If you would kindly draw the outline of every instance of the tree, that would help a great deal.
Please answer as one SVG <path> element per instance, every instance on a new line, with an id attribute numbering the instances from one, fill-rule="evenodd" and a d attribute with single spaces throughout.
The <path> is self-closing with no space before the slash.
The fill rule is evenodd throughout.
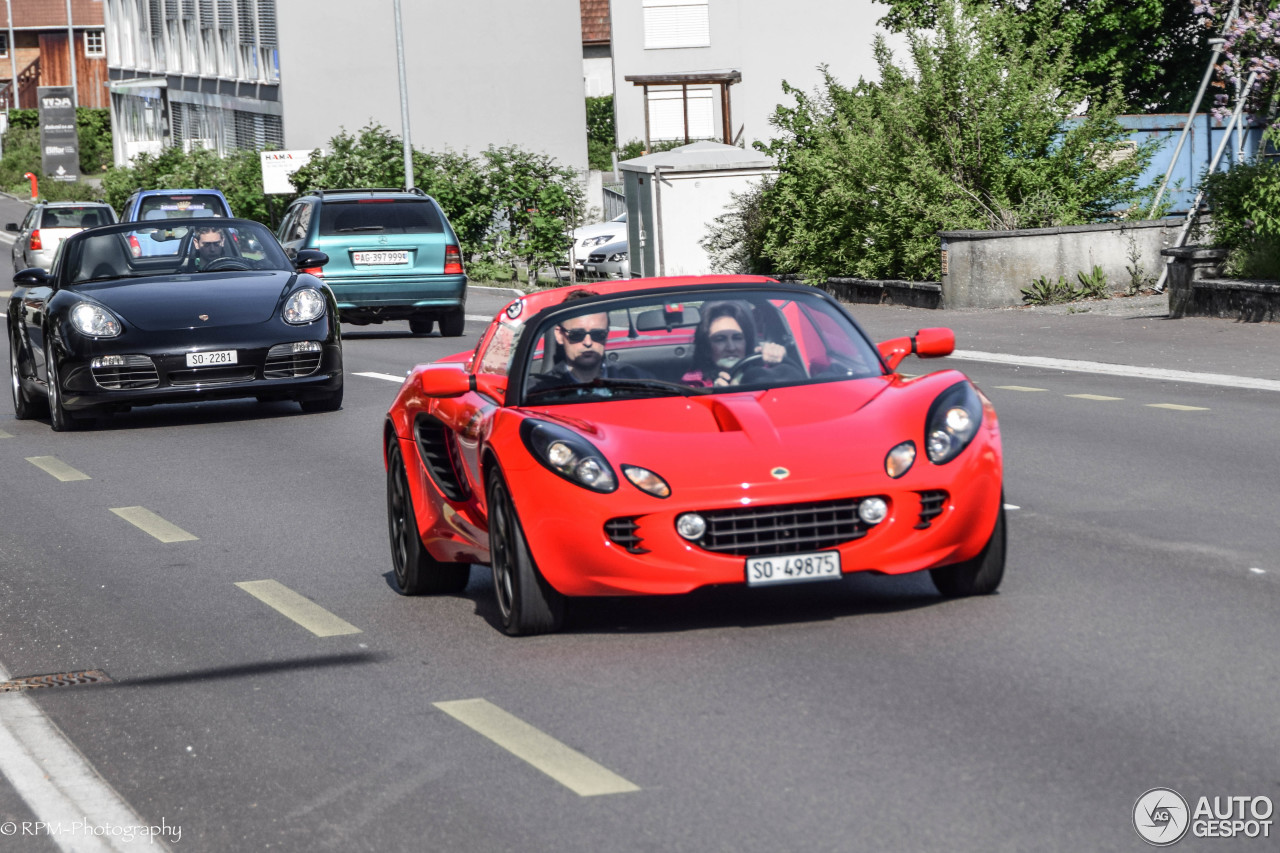
<path id="1" fill-rule="evenodd" d="M 963 0 L 970 9 L 982 7 L 1038 18 L 1035 31 L 1055 34 L 1063 48 L 1074 57 L 1067 73 L 1075 82 L 1092 89 L 1107 90 L 1117 83 L 1123 95 L 1124 109 L 1137 112 L 1188 111 L 1209 58 L 1208 32 L 1198 17 L 1203 0 L 1051 0 Z M 932 27 L 938 18 L 939 0 L 886 0 L 892 9 L 880 23 L 895 32 Z"/>
<path id="2" fill-rule="evenodd" d="M 514 146 L 490 147 L 483 155 L 494 193 L 494 211 L 496 222 L 494 252 L 519 259 L 528 267 L 528 285 L 534 286 L 539 266 L 558 264 L 563 261 L 572 243 L 571 230 L 581 220 L 585 207 L 585 195 L 573 170 L 558 166 L 551 156 L 522 150 Z"/>
<path id="3" fill-rule="evenodd" d="M 1280 4 L 1275 0 L 1240 0 L 1238 16 L 1224 32 L 1223 57 L 1218 67 L 1219 77 L 1213 84 L 1220 90 L 1215 97 L 1215 112 L 1221 114 L 1232 112 L 1230 104 L 1254 74 L 1253 87 L 1246 94 L 1252 112 L 1274 115 L 1277 73 L 1280 69 Z M 1226 22 L 1233 3 L 1220 0 L 1196 0 L 1194 10 L 1203 20 L 1206 29 L 1219 30 Z"/>
<path id="4" fill-rule="evenodd" d="M 940 0 L 933 32 L 907 29 L 911 69 L 897 66 L 883 38 L 877 38 L 874 51 L 881 79 L 845 88 L 827 72 L 822 88 L 811 96 L 783 83 L 797 105 L 778 107 L 772 120 L 781 136 L 763 148 L 775 158 L 780 174 L 762 201 L 767 225 L 762 252 L 776 261 L 779 272 L 797 272 L 806 276 L 929 279 L 941 274 L 936 231 L 954 229 L 1008 229 L 1085 223 L 1107 216 L 1114 207 L 1137 203 L 1144 193 L 1136 181 L 1152 154 L 1147 145 L 1130 154 L 1121 146 L 1126 134 L 1115 119 L 1119 99 L 1088 91 L 1071 78 L 1071 55 L 1052 37 L 1036 37 L 1034 18 L 979 5 L 964 10 L 949 0 Z M 1075 108 L 1091 94 L 1086 115 L 1073 118 Z"/>
<path id="5" fill-rule="evenodd" d="M 222 189 L 235 216 L 270 224 L 263 188 L 259 152 L 247 150 L 232 150 L 224 158 L 211 149 L 193 149 L 187 153 L 178 147 L 169 147 L 155 155 L 144 153 L 137 156 L 130 167 L 107 170 L 103 175 L 103 191 L 109 204 L 119 212 L 133 191 L 139 188 L 151 189 L 168 188 L 172 189 L 209 187 Z"/>

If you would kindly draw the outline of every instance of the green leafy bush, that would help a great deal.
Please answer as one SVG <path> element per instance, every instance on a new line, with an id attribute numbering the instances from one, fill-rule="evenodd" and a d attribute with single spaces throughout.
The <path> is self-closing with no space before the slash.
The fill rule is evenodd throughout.
<path id="1" fill-rule="evenodd" d="M 1249 278 L 1280 279 L 1280 164 L 1267 158 L 1236 165 L 1228 171 L 1210 174 L 1204 177 L 1202 185 L 1211 217 L 1209 224 L 1199 226 L 1199 234 L 1214 246 L 1229 250 L 1226 266 L 1227 275 Z M 1275 144 L 1277 133 L 1274 127 L 1267 131 L 1268 140 Z"/>
<path id="2" fill-rule="evenodd" d="M 1077 272 L 1077 280 L 1080 286 L 1074 286 L 1062 275 L 1055 281 L 1044 275 L 1034 280 L 1028 288 L 1020 289 L 1025 303 L 1036 305 L 1048 305 L 1072 302 L 1084 299 L 1110 299 L 1110 289 L 1104 270 L 1096 264 L 1089 273 Z"/>
<path id="3" fill-rule="evenodd" d="M 215 188 L 222 190 L 236 216 L 271 225 L 271 219 L 262 183 L 260 155 L 255 151 L 235 149 L 222 158 L 215 151 L 199 148 L 186 152 L 176 147 L 165 148 L 159 155 L 140 154 L 129 168 L 110 168 L 103 176 L 103 191 L 109 204 L 120 213 L 129 196 L 137 189 Z"/>
<path id="4" fill-rule="evenodd" d="M 24 172 L 42 173 L 42 159 L 39 147 L 39 112 L 34 109 L 10 110 L 10 124 L 3 141 L 5 165 L 0 165 L 0 186 L 10 189 L 16 183 L 11 173 L 16 172 L 19 180 Z M 97 175 L 109 168 L 113 161 L 113 141 L 109 110 L 100 108 L 78 108 L 76 112 L 80 170 L 83 175 Z M 11 159 L 11 148 L 15 153 Z"/>
<path id="5" fill-rule="evenodd" d="M 1077 279 L 1080 283 L 1077 293 L 1079 298 L 1094 299 L 1105 299 L 1110 298 L 1110 290 L 1106 275 L 1100 266 L 1095 265 L 1089 273 L 1077 272 Z"/>

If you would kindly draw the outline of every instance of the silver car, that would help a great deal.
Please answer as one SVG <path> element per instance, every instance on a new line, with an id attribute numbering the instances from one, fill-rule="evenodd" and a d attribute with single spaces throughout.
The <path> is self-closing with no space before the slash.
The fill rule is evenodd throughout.
<path id="1" fill-rule="evenodd" d="M 11 252 L 14 272 L 29 268 L 38 268 L 50 271 L 57 248 L 65 238 L 88 228 L 115 223 L 118 217 L 108 204 L 91 202 L 49 202 L 35 205 L 21 223 L 8 223 L 5 230 L 18 233 Z"/>
<path id="2" fill-rule="evenodd" d="M 624 233 L 621 240 L 592 248 L 585 262 L 584 277 L 590 279 L 625 279 L 631 277 L 629 261 L 628 242 Z"/>

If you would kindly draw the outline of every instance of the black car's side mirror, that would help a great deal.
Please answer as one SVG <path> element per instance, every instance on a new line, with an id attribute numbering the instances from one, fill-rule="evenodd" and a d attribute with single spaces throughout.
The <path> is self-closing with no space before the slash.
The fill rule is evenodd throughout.
<path id="1" fill-rule="evenodd" d="M 298 270 L 322 267 L 329 262 L 329 256 L 324 252 L 314 249 L 301 249 L 296 252 L 292 259 L 295 266 Z"/>
<path id="2" fill-rule="evenodd" d="M 18 223 L 11 222 L 6 224 L 5 230 L 11 232 L 19 232 L 20 230 Z"/>
<path id="3" fill-rule="evenodd" d="M 48 273 L 42 269 L 38 268 L 30 268 L 19 271 L 13 276 L 13 283 L 16 286 L 27 287 L 36 287 L 48 285 L 50 280 Z"/>

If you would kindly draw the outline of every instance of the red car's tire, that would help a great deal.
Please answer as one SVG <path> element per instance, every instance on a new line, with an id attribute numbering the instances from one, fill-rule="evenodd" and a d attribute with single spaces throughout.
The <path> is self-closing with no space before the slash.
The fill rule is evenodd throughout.
<path id="1" fill-rule="evenodd" d="M 389 443 L 387 481 L 388 526 L 396 591 L 403 595 L 437 594 L 458 592 L 464 589 L 469 579 L 470 565 L 465 563 L 448 563 L 435 560 L 424 548 L 419 533 L 406 471 L 398 441 L 393 437 Z"/>
<path id="2" fill-rule="evenodd" d="M 497 602 L 503 630 L 513 636 L 558 632 L 563 623 L 565 606 L 564 597 L 550 586 L 540 574 L 529 551 L 509 490 L 501 473 L 495 465 L 487 477 L 487 500 L 489 511 L 490 556 Z"/>
<path id="3" fill-rule="evenodd" d="M 963 597 L 993 593 L 1001 583 L 1005 566 L 1006 544 L 1005 512 L 1003 506 L 1003 495 L 1001 495 L 1001 503 L 995 526 L 982 551 L 972 559 L 962 563 L 930 570 L 931 579 L 939 592 L 945 597 Z"/>

